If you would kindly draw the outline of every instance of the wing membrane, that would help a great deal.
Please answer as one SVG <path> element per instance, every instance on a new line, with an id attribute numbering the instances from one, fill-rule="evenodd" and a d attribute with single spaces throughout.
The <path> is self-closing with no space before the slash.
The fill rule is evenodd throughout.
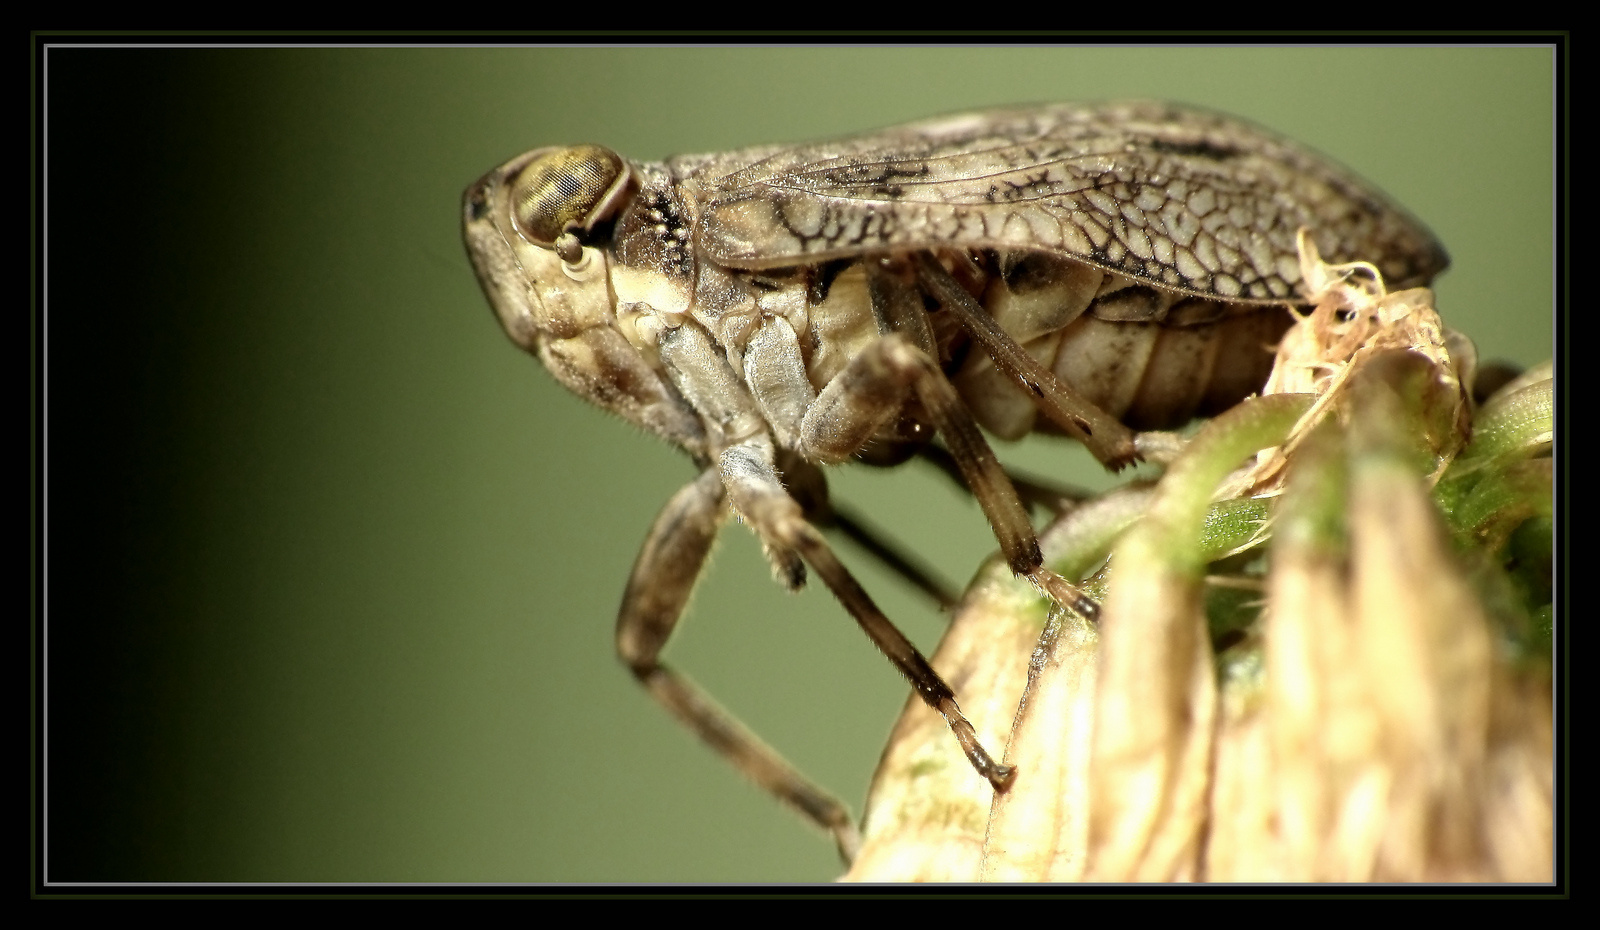
<path id="1" fill-rule="evenodd" d="M 761 153 L 759 160 L 733 159 L 740 167 L 707 162 L 697 168 L 705 199 L 697 232 L 704 255 L 733 267 L 775 267 L 883 251 L 953 248 L 1037 249 L 1074 258 L 1173 290 L 1240 301 L 1292 300 L 1299 273 L 1295 236 L 1301 226 L 1312 228 L 1319 248 L 1334 261 L 1372 260 L 1396 287 L 1429 279 L 1449 262 L 1427 228 L 1352 174 L 1307 149 L 1252 125 L 1213 113 L 1155 102 L 980 112 L 922 122 L 867 135 Z"/>

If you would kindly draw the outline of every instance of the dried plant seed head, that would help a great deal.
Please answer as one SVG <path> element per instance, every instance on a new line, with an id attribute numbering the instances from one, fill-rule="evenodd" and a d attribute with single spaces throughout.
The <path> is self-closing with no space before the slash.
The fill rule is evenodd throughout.
<path id="1" fill-rule="evenodd" d="M 1471 403 L 1469 389 L 1477 350 L 1463 334 L 1446 329 L 1434 306 L 1434 293 L 1426 287 L 1390 290 L 1382 273 L 1366 260 L 1331 265 L 1323 260 L 1308 229 L 1298 235 L 1304 294 L 1315 308 L 1287 332 L 1278 346 L 1274 369 L 1261 393 L 1315 395 L 1317 400 L 1282 447 L 1262 451 L 1250 468 L 1231 477 L 1223 493 L 1275 494 L 1280 488 L 1284 463 L 1297 445 L 1332 411 L 1342 410 L 1341 418 L 1348 419 L 1347 398 L 1351 377 L 1381 351 L 1406 348 L 1430 362 L 1433 376 L 1428 386 L 1430 421 L 1426 437 L 1435 458 L 1429 482 L 1438 480 L 1470 432 Z"/>

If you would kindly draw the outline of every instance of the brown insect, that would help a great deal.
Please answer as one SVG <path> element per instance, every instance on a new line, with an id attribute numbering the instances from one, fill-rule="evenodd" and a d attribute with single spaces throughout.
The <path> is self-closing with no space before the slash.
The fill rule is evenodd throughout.
<path id="1" fill-rule="evenodd" d="M 1000 110 L 952 116 L 832 141 L 635 163 L 597 145 L 534 149 L 493 170 L 465 191 L 463 232 L 475 271 L 506 333 L 574 392 L 684 449 L 701 472 L 658 515 L 633 568 L 617 622 L 620 657 L 662 704 L 749 777 L 832 833 L 848 861 L 858 840 L 847 811 L 657 659 L 677 622 L 723 517 L 730 509 L 756 532 L 781 583 L 798 589 L 809 565 L 928 704 L 942 714 L 977 772 L 1003 791 L 1013 773 L 981 746 L 948 685 L 873 603 L 807 518 L 827 511 L 821 466 L 857 459 L 890 466 L 928 448 L 956 469 L 981 506 L 1012 569 L 1061 604 L 1093 617 L 1095 603 L 1043 565 L 1028 513 L 979 428 L 1009 440 L 1039 429 L 1075 436 L 1113 470 L 1140 457 L 1139 434 L 1227 408 L 1260 388 L 1298 297 L 1297 229 L 1307 227 L 1329 260 L 1371 260 L 1396 287 L 1427 283 L 1449 260 L 1426 228 L 1360 180 L 1296 144 L 1229 117 L 1169 104 L 1137 102 Z"/>

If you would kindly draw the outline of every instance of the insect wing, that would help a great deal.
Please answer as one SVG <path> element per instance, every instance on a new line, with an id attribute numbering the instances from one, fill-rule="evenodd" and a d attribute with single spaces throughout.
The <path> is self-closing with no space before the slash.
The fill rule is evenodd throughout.
<path id="1" fill-rule="evenodd" d="M 867 135 L 785 149 L 729 172 L 727 163 L 702 162 L 705 179 L 699 243 L 703 255 L 723 265 L 746 268 L 790 266 L 887 250 L 1006 248 L 1048 251 L 1181 292 L 1242 302 L 1292 301 L 1300 277 L 1295 237 L 1300 226 L 1312 228 L 1322 252 L 1336 260 L 1372 260 L 1397 287 L 1425 282 L 1448 264 L 1446 253 L 1424 226 L 1375 190 L 1315 153 L 1249 124 L 1217 114 L 1159 103 L 1123 103 L 1096 107 L 1066 106 L 974 113 L 922 122 Z"/>

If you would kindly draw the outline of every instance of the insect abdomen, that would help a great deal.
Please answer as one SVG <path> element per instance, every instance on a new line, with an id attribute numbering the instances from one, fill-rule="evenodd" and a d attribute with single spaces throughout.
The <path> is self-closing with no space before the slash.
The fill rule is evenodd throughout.
<path id="1" fill-rule="evenodd" d="M 1086 398 L 1136 430 L 1173 429 L 1195 416 L 1207 416 L 1226 410 L 1261 389 L 1271 371 L 1274 347 L 1293 320 L 1285 306 L 1245 308 L 1213 320 L 1194 324 L 1106 321 L 1087 313 L 1064 331 L 1052 370 Z M 1054 424 L 1040 419 L 1035 426 L 1048 431 Z"/>
<path id="2" fill-rule="evenodd" d="M 1020 261 L 1000 259 L 1005 272 L 991 281 L 983 297 L 986 308 L 1030 353 L 1086 399 L 1135 429 L 1170 429 L 1192 418 L 1222 412 L 1260 389 L 1270 373 L 1274 348 L 1293 318 L 1284 305 L 1250 305 L 1192 296 L 1153 287 L 1078 262 L 1035 254 Z M 983 427 L 999 438 L 1016 440 L 1031 431 L 1060 432 L 1049 420 L 1039 417 L 1034 402 L 981 353 L 973 353 L 952 380 Z"/>

